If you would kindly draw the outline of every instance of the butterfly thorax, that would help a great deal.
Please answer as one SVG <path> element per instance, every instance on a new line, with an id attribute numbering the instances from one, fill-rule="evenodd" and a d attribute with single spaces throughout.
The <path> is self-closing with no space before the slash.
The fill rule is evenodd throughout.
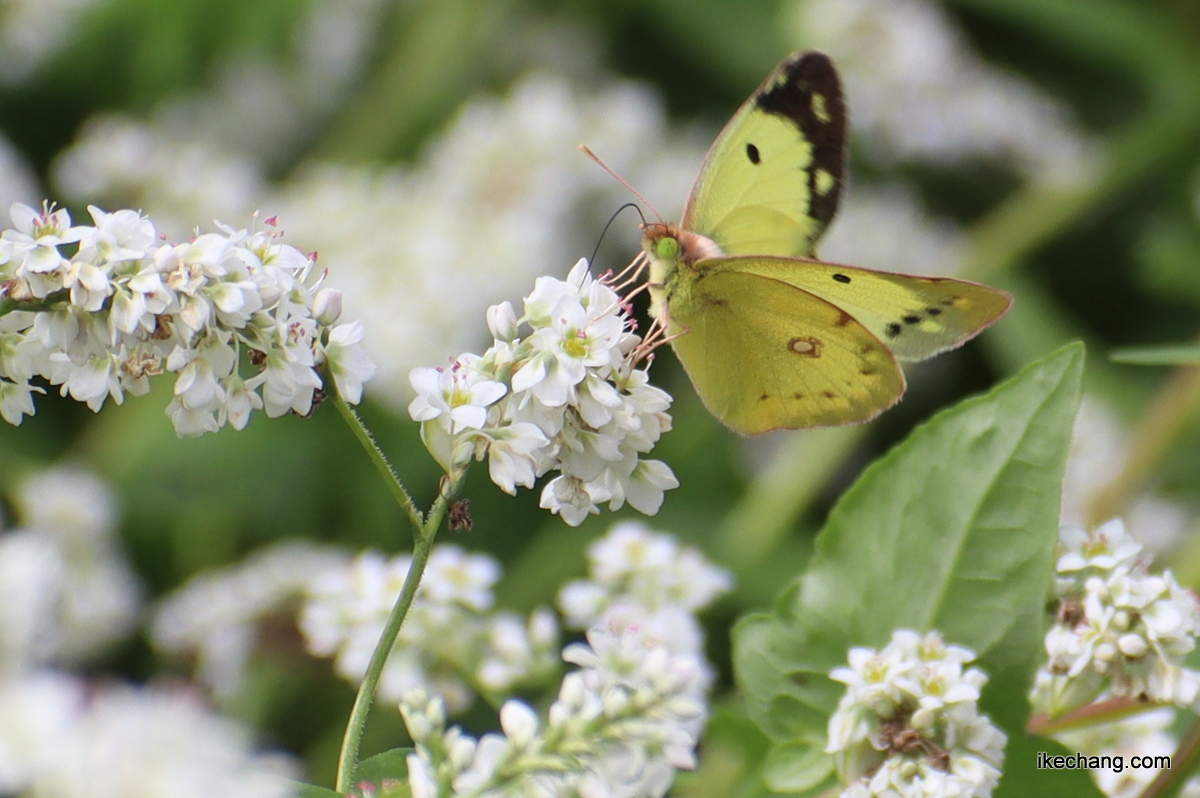
<path id="1" fill-rule="evenodd" d="M 665 318 L 668 302 L 677 306 L 690 304 L 689 290 L 695 281 L 695 264 L 702 260 L 719 257 L 725 254 L 715 242 L 706 237 L 671 224 L 658 223 L 647 225 L 643 238 L 643 248 L 650 261 L 649 289 L 651 296 L 651 314 L 657 318 Z"/>

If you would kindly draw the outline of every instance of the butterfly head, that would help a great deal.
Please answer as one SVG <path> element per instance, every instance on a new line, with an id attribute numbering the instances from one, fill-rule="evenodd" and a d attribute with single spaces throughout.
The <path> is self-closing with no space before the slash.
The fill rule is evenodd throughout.
<path id="1" fill-rule="evenodd" d="M 682 263 L 689 264 L 707 258 L 720 256 L 724 254 L 716 243 L 703 236 L 666 223 L 648 223 L 644 225 L 643 248 L 653 264 L 672 266 Z"/>

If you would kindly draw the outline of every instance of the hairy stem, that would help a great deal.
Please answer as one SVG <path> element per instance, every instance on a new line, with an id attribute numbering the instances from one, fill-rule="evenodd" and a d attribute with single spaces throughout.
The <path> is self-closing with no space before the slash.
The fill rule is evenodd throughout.
<path id="1" fill-rule="evenodd" d="M 355 410 L 348 405 L 343 398 L 335 393 L 333 397 L 333 402 L 367 453 L 388 486 L 398 504 L 402 507 L 414 529 L 414 538 L 421 533 L 425 520 L 408 493 L 399 477 L 376 442 L 372 434 Z M 332 380 L 326 380 L 327 384 L 332 384 Z"/>
<path id="2" fill-rule="evenodd" d="M 460 490 L 466 470 L 457 473 L 455 478 L 443 478 L 442 488 L 437 499 L 419 526 L 415 539 L 412 560 L 402 588 L 390 613 L 356 696 L 347 725 L 339 758 L 335 789 L 344 794 L 350 791 L 358 761 L 359 746 L 369 712 L 387 659 L 393 648 L 403 622 L 413 602 L 430 555 L 437 532 L 444 518 L 450 502 Z"/>

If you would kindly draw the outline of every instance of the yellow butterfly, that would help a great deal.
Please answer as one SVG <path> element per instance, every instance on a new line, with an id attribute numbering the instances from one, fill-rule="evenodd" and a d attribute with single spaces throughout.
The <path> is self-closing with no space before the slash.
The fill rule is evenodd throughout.
<path id="1" fill-rule="evenodd" d="M 867 421 L 897 403 L 906 388 L 898 361 L 921 361 L 965 342 L 1003 316 L 1012 300 L 1002 291 L 962 280 L 920 277 L 827 263 L 816 259 L 815 245 L 836 213 L 843 181 L 847 119 L 838 75 L 827 55 L 807 51 L 787 57 L 731 119 L 711 146 L 678 225 L 647 223 L 642 245 L 650 261 L 651 313 L 664 321 L 674 349 L 707 409 L 741 435 Z"/>

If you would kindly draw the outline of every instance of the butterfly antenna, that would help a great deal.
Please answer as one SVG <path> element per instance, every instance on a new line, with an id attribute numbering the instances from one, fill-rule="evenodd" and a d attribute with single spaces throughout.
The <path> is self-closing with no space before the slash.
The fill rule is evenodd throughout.
<path id="1" fill-rule="evenodd" d="M 617 209 L 612 215 L 601 232 L 588 264 L 594 263 L 603 240 L 609 229 L 620 213 L 629 208 L 634 208 L 642 219 L 643 225 L 645 222 L 645 218 L 641 211 L 640 207 L 634 202 L 628 202 Z"/>
<path id="2" fill-rule="evenodd" d="M 652 204 L 647 201 L 644 196 L 621 177 L 584 144 L 578 146 L 584 154 L 596 163 L 628 190 L 649 209 L 658 219 L 660 223 L 663 222 L 662 216 L 656 211 Z"/>

